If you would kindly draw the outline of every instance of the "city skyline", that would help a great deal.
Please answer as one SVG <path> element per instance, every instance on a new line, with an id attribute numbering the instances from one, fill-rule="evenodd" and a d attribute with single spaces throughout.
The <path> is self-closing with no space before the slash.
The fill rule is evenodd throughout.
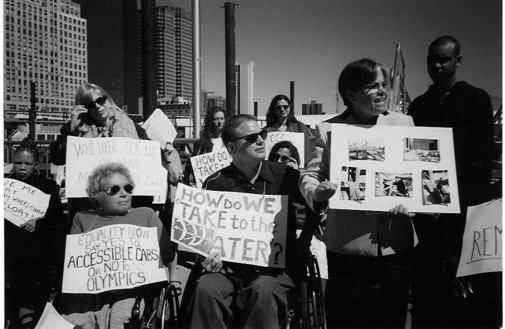
<path id="1" fill-rule="evenodd" d="M 463 62 L 458 71 L 459 78 L 484 89 L 501 103 L 502 91 L 502 6 L 499 0 L 480 1 L 474 0 L 449 0 L 445 1 L 427 0 L 396 1 L 392 0 L 317 0 L 257 0 L 252 1 L 235 1 L 235 20 L 236 60 L 240 62 L 253 61 L 255 66 L 254 92 L 260 115 L 264 115 L 271 99 L 278 93 L 289 95 L 290 81 L 295 81 L 296 114 L 301 115 L 301 104 L 315 101 L 323 104 L 323 112 L 335 114 L 338 76 L 345 65 L 354 60 L 365 57 L 376 59 L 389 67 L 393 66 L 396 44 L 400 42 L 406 65 L 406 84 L 411 100 L 425 91 L 431 82 L 426 69 L 426 56 L 429 43 L 439 36 L 446 34 L 453 35 L 461 41 Z M 225 95 L 224 8 L 225 1 L 200 1 L 201 35 L 202 89 Z M 191 10 L 191 2 L 180 0 L 158 0 L 157 3 L 181 6 Z M 343 102 L 339 99 L 339 111 L 343 110 Z"/>

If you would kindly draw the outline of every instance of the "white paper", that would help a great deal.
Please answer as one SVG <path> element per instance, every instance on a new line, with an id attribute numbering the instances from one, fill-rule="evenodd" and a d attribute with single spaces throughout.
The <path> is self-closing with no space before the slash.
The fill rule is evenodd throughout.
<path id="1" fill-rule="evenodd" d="M 50 199 L 50 195 L 44 193 L 40 190 L 23 182 L 14 179 L 4 178 L 4 218 L 16 225 L 19 226 L 35 218 L 40 218 L 44 216 L 48 207 Z"/>
<path id="2" fill-rule="evenodd" d="M 142 126 L 145 129 L 148 136 L 151 140 L 154 140 L 159 142 L 162 149 L 165 149 L 167 143 L 173 144 L 173 142 L 177 135 L 177 132 L 171 120 L 158 108 L 152 113 Z"/>
<path id="3" fill-rule="evenodd" d="M 51 303 L 47 303 L 44 309 L 43 313 L 36 326 L 35 329 L 73 329 L 74 325 L 65 320 L 56 310 Z"/>

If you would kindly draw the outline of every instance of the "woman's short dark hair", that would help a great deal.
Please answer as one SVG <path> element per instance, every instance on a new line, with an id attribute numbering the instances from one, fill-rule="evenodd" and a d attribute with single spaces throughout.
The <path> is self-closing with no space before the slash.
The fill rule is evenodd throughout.
<path id="1" fill-rule="evenodd" d="M 223 142 L 225 146 L 236 137 L 235 134 L 235 129 L 244 122 L 249 121 L 257 121 L 256 117 L 253 116 L 248 114 L 240 114 L 233 116 L 225 121 L 222 131 L 221 135 Z"/>
<path id="2" fill-rule="evenodd" d="M 300 158 L 299 153 L 296 147 L 292 142 L 288 141 L 280 141 L 273 146 L 269 154 L 268 159 L 269 161 L 273 161 L 276 162 L 277 160 L 277 156 L 276 156 L 279 149 L 284 148 L 288 149 L 290 152 L 292 157 L 296 160 L 298 165 L 300 165 Z"/>
<path id="3" fill-rule="evenodd" d="M 347 90 L 356 91 L 373 82 L 374 82 L 377 77 L 377 71 L 380 69 L 387 81 L 389 75 L 387 69 L 380 63 L 374 60 L 365 58 L 353 62 L 347 65 L 340 74 L 338 85 L 339 92 L 346 106 L 351 106 L 351 104 L 345 93 Z"/>
<path id="4" fill-rule="evenodd" d="M 294 109 L 292 108 L 292 104 L 289 98 L 286 96 L 282 94 L 277 94 L 272 100 L 266 114 L 266 126 L 268 127 L 276 125 L 277 121 L 277 117 L 275 109 L 277 102 L 281 100 L 285 100 L 289 105 L 291 109 L 288 115 L 287 121 L 286 124 L 295 123 L 299 122 L 298 121 L 294 115 Z"/>
<path id="5" fill-rule="evenodd" d="M 88 178 L 86 189 L 87 194 L 89 199 L 94 206 L 98 208 L 100 205 L 98 199 L 98 195 L 102 188 L 101 184 L 103 179 L 110 177 L 114 174 L 119 174 L 124 176 L 128 181 L 128 183 L 134 186 L 135 185 L 132 177 L 127 167 L 120 163 L 116 162 L 111 162 L 100 165 L 94 169 L 91 173 Z"/>
<path id="6" fill-rule="evenodd" d="M 14 155 L 15 155 L 21 152 L 25 151 L 33 154 L 35 162 L 36 163 L 40 162 L 39 161 L 39 157 L 40 155 L 35 142 L 30 136 L 28 136 L 22 140 L 20 144 L 14 151 Z"/>

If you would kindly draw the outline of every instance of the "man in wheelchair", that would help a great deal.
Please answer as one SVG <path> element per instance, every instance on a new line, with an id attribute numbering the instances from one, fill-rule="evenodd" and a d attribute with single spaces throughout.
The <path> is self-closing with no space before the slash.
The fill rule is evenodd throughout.
<path id="1" fill-rule="evenodd" d="M 287 292 L 294 287 L 295 266 L 297 257 L 296 238 L 296 223 L 294 214 L 293 199 L 301 196 L 297 186 L 299 175 L 298 171 L 279 163 L 265 161 L 265 141 L 267 132 L 261 129 L 254 116 L 246 115 L 237 115 L 226 121 L 222 131 L 222 139 L 233 159 L 232 164 L 209 177 L 204 184 L 204 188 L 209 190 L 224 191 L 269 195 L 289 195 L 287 235 L 286 269 L 262 267 L 221 261 L 221 254 L 215 251 L 202 261 L 196 262 L 195 267 L 201 266 L 202 271 L 194 284 L 194 289 L 187 303 L 186 316 L 187 326 L 191 328 L 225 328 L 229 327 L 252 328 L 277 328 L 286 321 L 288 309 Z"/>

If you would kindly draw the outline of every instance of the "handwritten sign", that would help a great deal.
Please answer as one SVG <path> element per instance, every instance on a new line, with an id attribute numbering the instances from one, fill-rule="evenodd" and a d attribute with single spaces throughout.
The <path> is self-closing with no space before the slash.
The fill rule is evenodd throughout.
<path id="1" fill-rule="evenodd" d="M 287 196 L 254 194 L 201 190 L 181 184 L 178 185 L 172 223 L 171 240 L 205 256 L 216 250 L 221 252 L 222 260 L 239 263 L 268 267 L 285 268 L 287 217 Z"/>
<path id="2" fill-rule="evenodd" d="M 387 211 L 400 204 L 412 212 L 445 213 L 459 213 L 460 209 L 452 132 L 452 128 L 441 128 L 402 126 L 365 126 L 341 124 L 331 124 L 330 180 L 337 185 L 337 191 L 329 202 L 330 208 L 335 209 L 378 211 Z"/>
<path id="3" fill-rule="evenodd" d="M 177 132 L 173 124 L 169 118 L 158 108 L 152 113 L 142 126 L 145 130 L 149 138 L 159 142 L 162 149 L 164 149 L 167 143 L 172 144 L 177 135 Z"/>
<path id="4" fill-rule="evenodd" d="M 167 185 L 167 170 L 161 166 L 161 155 L 159 143 L 154 141 L 134 139 L 118 137 L 106 138 L 82 138 L 69 136 L 67 141 L 66 170 L 66 196 L 70 198 L 77 197 L 86 197 L 87 195 L 85 190 L 88 177 L 94 168 L 102 164 L 112 162 L 118 162 L 126 166 L 129 170 L 135 184 L 134 195 L 142 195 L 163 196 L 159 198 L 164 201 L 166 199 Z"/>
<path id="5" fill-rule="evenodd" d="M 4 218 L 16 225 L 19 226 L 32 219 L 43 217 L 47 210 L 50 199 L 50 195 L 44 193 L 40 190 L 32 186 L 17 180 L 8 178 L 4 178 Z"/>
<path id="6" fill-rule="evenodd" d="M 64 269 L 62 292 L 67 293 L 87 293 L 94 294 L 111 290 L 131 288 L 151 283 L 162 281 L 167 279 L 164 269 L 160 266 L 161 258 L 156 227 L 142 227 L 133 225 L 117 224 L 99 228 L 86 233 L 67 235 Z"/>
<path id="7" fill-rule="evenodd" d="M 457 273 L 457 277 L 489 272 L 498 272 L 502 271 L 502 199 L 499 199 L 468 208 L 466 224 L 463 239 L 461 255 Z"/>
<path id="8" fill-rule="evenodd" d="M 205 154 L 194 156 L 190 158 L 193 169 L 194 174 L 197 187 L 201 188 L 205 179 L 214 173 L 227 166 L 232 162 L 232 158 L 227 149 L 223 149 L 220 151 L 207 153 Z"/>
<path id="9" fill-rule="evenodd" d="M 304 156 L 305 152 L 305 137 L 303 133 L 287 132 L 268 132 L 268 134 L 265 142 L 266 146 L 266 159 L 269 155 L 273 146 L 279 142 L 284 141 L 289 141 L 297 148 L 300 158 L 300 163 L 298 164 L 300 168 L 304 168 L 305 160 Z"/>

